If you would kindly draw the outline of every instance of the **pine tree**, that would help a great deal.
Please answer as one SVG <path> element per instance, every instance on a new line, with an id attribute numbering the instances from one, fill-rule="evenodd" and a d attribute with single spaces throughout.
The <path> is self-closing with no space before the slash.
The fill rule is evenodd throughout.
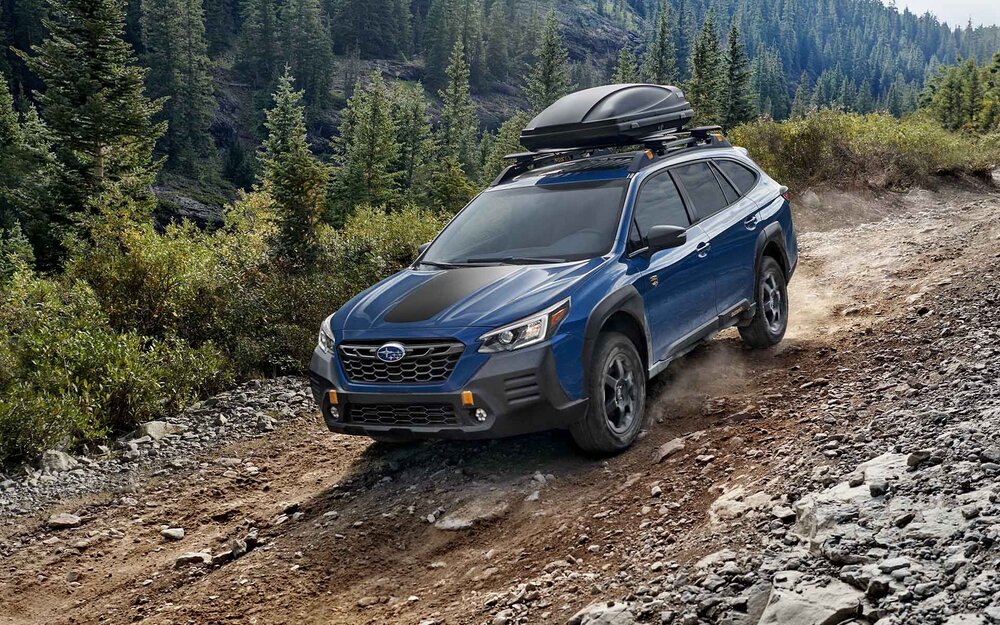
<path id="1" fill-rule="evenodd" d="M 446 157 L 432 172 L 424 188 L 423 201 L 432 208 L 446 214 L 453 214 L 465 206 L 478 190 L 465 173 L 461 164 L 454 157 Z"/>
<path id="2" fill-rule="evenodd" d="M 406 86 L 397 87 L 393 96 L 393 104 L 392 115 L 396 131 L 396 142 L 398 146 L 398 157 L 392 168 L 398 173 L 398 183 L 401 190 L 411 196 L 417 184 L 418 177 L 425 173 L 434 150 L 434 145 L 428 111 L 428 102 L 422 88 L 418 85 L 416 87 Z"/>
<path id="3" fill-rule="evenodd" d="M 733 24 L 728 35 L 728 48 L 725 61 L 726 67 L 723 102 L 724 112 L 722 118 L 723 125 L 727 128 L 731 128 L 748 121 L 754 117 L 754 106 L 750 89 L 750 80 L 751 76 L 749 60 L 743 46 L 737 26 Z"/>
<path id="4" fill-rule="evenodd" d="M 465 58 L 469 68 L 469 81 L 471 86 L 479 88 L 484 85 L 486 75 L 485 44 L 482 28 L 484 19 L 482 14 L 483 4 L 480 0 L 456 0 L 458 4 L 456 13 L 457 31 L 457 38 L 461 40 L 465 53 Z"/>
<path id="5" fill-rule="evenodd" d="M 137 65 L 132 49 L 122 38 L 124 27 L 123 4 L 115 0 L 60 0 L 50 2 L 50 17 L 44 21 L 51 35 L 33 49 L 34 55 L 21 54 L 27 65 L 44 82 L 45 90 L 37 95 L 44 119 L 52 134 L 60 180 L 55 200 L 77 213 L 85 210 L 89 200 L 114 185 L 131 194 L 146 194 L 157 170 L 150 158 L 155 144 L 165 128 L 151 121 L 161 108 L 161 103 L 149 101 L 143 90 L 145 70 Z"/>
<path id="6" fill-rule="evenodd" d="M 511 37 L 509 32 L 511 15 L 507 10 L 506 2 L 494 1 L 490 8 L 487 16 L 486 41 L 486 62 L 489 73 L 493 79 L 502 82 L 506 81 L 509 77 L 512 65 Z"/>
<path id="7" fill-rule="evenodd" d="M 528 78 L 525 90 L 527 98 L 534 111 L 540 111 L 571 91 L 572 87 L 569 75 L 568 53 L 563 43 L 555 13 L 549 13 L 546 19 L 541 40 L 535 53 L 536 60 Z"/>
<path id="8" fill-rule="evenodd" d="M 448 79 L 445 72 L 456 37 L 453 4 L 453 0 L 431 0 L 426 22 L 423 44 L 427 70 L 425 80 L 428 86 L 433 89 L 442 87 Z"/>
<path id="9" fill-rule="evenodd" d="M 380 74 L 372 74 L 367 84 L 358 86 L 343 112 L 339 136 L 332 141 L 337 167 L 334 178 L 333 195 L 336 222 L 341 223 L 359 206 L 365 204 L 378 207 L 387 207 L 398 195 L 398 164 L 400 156 L 391 95 Z"/>
<path id="10" fill-rule="evenodd" d="M 872 91 L 872 85 L 867 79 L 863 81 L 858 89 L 856 104 L 856 110 L 861 113 L 866 114 L 872 112 L 875 107 Z"/>
<path id="11" fill-rule="evenodd" d="M 227 51 L 233 43 L 237 33 L 238 13 L 238 0 L 205 0 L 204 4 L 205 22 L 204 28 L 210 53 L 214 55 Z"/>
<path id="12" fill-rule="evenodd" d="M 169 165 L 188 176 L 196 176 L 212 151 L 210 128 L 213 121 L 216 105 L 213 95 L 214 86 L 208 69 L 209 65 L 201 0 L 144 0 L 142 4 L 142 23 L 145 63 L 150 68 L 147 78 L 148 91 L 152 97 L 166 97 L 162 118 L 168 122 L 163 142 Z"/>
<path id="13" fill-rule="evenodd" d="M 594 67 L 589 51 L 583 60 L 576 63 L 572 63 L 571 70 L 571 82 L 579 89 L 591 88 L 600 85 L 604 82 L 595 66 Z"/>
<path id="14" fill-rule="evenodd" d="M 932 102 L 932 109 L 942 126 L 950 130 L 957 130 L 963 126 L 965 122 L 963 111 L 963 88 L 958 72 L 955 68 L 949 68 L 944 71 L 942 78 L 938 84 Z"/>
<path id="15" fill-rule="evenodd" d="M 617 61 L 616 66 L 611 78 L 611 83 L 616 84 L 624 84 L 635 83 L 639 81 L 637 61 L 636 55 L 626 47 L 620 51 Z"/>
<path id="16" fill-rule="evenodd" d="M 704 124 L 717 124 L 721 122 L 724 112 L 725 80 L 724 61 L 715 24 L 714 12 L 710 11 L 694 44 L 690 58 L 691 78 L 687 87 L 686 94 L 694 109 L 697 122 Z"/>
<path id="17" fill-rule="evenodd" d="M 791 117 L 796 118 L 802 118 L 807 114 L 810 108 L 812 96 L 810 88 L 809 77 L 807 72 L 803 72 L 800 78 L 795 94 L 791 111 Z"/>
<path id="18" fill-rule="evenodd" d="M 661 0 L 657 16 L 653 39 L 647 51 L 643 69 L 644 79 L 650 82 L 663 85 L 671 84 L 677 80 L 678 72 L 676 60 L 676 50 L 673 37 L 671 21 L 671 10 L 669 5 L 665 0 Z"/>
<path id="19" fill-rule="evenodd" d="M 531 116 L 526 112 L 518 111 L 502 124 L 496 135 L 485 160 L 483 176 L 484 182 L 495 178 L 511 163 L 505 160 L 505 156 L 526 151 L 520 142 L 520 134 L 522 130 L 531 120 Z"/>
<path id="20" fill-rule="evenodd" d="M 268 136 L 263 145 L 261 159 L 263 166 L 262 188 L 274 201 L 278 208 L 278 228 L 274 248 L 277 260 L 283 268 L 293 272 L 300 272 L 309 268 L 319 252 L 319 228 L 326 205 L 327 169 L 312 155 L 307 141 L 302 92 L 294 90 L 294 79 L 288 68 L 280 79 L 274 98 L 274 106 L 267 113 L 266 125 Z"/>
<path id="21" fill-rule="evenodd" d="M 54 170 L 49 134 L 32 106 L 23 116 L 17 113 L 4 76 L 0 75 L 0 231 L 25 231 L 44 266 L 50 266 L 50 254 L 56 249 L 68 223 L 67 216 L 61 212 L 61 206 L 48 194 Z"/>
<path id="22" fill-rule="evenodd" d="M 340 53 L 357 48 L 365 58 L 395 58 L 410 51 L 412 36 L 410 28 L 410 11 L 408 2 L 397 0 L 327 0 L 326 4 L 332 7 L 330 24 L 334 46 Z"/>
<path id="23" fill-rule="evenodd" d="M 755 100 L 758 113 L 778 120 L 786 118 L 790 111 L 790 104 L 788 94 L 788 83 L 780 57 L 776 52 L 760 45 L 751 65 L 751 91 Z M 817 79 L 816 91 L 813 98 L 815 103 L 816 98 L 821 95 L 822 81 Z"/>
<path id="24" fill-rule="evenodd" d="M 679 0 L 677 7 L 677 18 L 675 26 L 674 39 L 676 43 L 676 48 L 678 64 L 678 79 L 687 80 L 691 74 L 690 59 L 692 51 L 691 38 L 696 25 L 691 9 L 686 0 Z"/>
<path id="25" fill-rule="evenodd" d="M 446 72 L 448 79 L 447 85 L 438 93 L 442 103 L 438 135 L 442 158 L 450 157 L 462 165 L 463 170 L 474 179 L 476 175 L 476 159 L 474 153 L 478 128 L 475 107 L 469 93 L 469 69 L 465 56 L 462 41 L 457 39 Z"/>
<path id="26" fill-rule="evenodd" d="M 256 90 L 269 92 L 281 69 L 281 51 L 278 12 L 276 0 L 244 0 L 242 5 L 243 9 L 242 25 L 237 46 L 237 67 Z"/>
<path id="27" fill-rule="evenodd" d="M 320 108 L 328 101 L 333 70 L 333 58 L 328 30 L 324 24 L 319 0 L 287 0 L 280 15 L 282 28 L 282 49 L 285 61 L 297 79 L 297 86 L 304 91 L 306 102 L 310 110 Z"/>
<path id="28" fill-rule="evenodd" d="M 979 112 L 978 121 L 979 129 L 984 132 L 990 132 L 1000 130 L 1000 49 L 994 55 L 991 62 L 984 70 L 985 80 L 985 91 L 982 105 Z"/>

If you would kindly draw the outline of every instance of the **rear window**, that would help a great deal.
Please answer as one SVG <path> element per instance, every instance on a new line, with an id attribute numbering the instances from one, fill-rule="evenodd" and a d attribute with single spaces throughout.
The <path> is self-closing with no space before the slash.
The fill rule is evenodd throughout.
<path id="1" fill-rule="evenodd" d="M 672 171 L 691 199 L 696 217 L 700 220 L 712 215 L 726 207 L 729 203 L 714 173 L 707 162 L 698 162 L 678 167 Z"/>
<path id="2" fill-rule="evenodd" d="M 748 168 L 734 161 L 728 160 L 719 160 L 714 162 L 730 181 L 735 185 L 741 196 L 746 194 L 755 186 L 757 179 L 757 174 Z"/>

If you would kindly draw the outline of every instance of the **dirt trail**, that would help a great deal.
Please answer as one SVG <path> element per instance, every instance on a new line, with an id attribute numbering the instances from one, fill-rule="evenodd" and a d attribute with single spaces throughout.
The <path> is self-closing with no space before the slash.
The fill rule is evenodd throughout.
<path id="1" fill-rule="evenodd" d="M 397 449 L 328 433 L 317 416 L 290 422 L 270 435 L 219 450 L 191 469 L 149 477 L 128 490 L 69 502 L 0 528 L 0 623 L 490 623 L 507 606 L 530 605 L 523 622 L 560 622 L 605 593 L 629 594 L 636 578 L 656 578 L 658 562 L 691 563 L 721 543 L 742 541 L 741 535 L 717 536 L 709 515 L 724 486 L 740 481 L 776 484 L 789 461 L 783 454 L 802 436 L 804 423 L 823 423 L 832 386 L 864 383 L 866 335 L 893 336 L 893 326 L 935 289 L 956 280 L 976 280 L 976 268 L 996 261 L 1000 241 L 1000 197 L 981 190 L 949 190 L 853 200 L 867 206 L 864 216 L 886 217 L 838 228 L 801 233 L 802 261 L 791 287 L 793 324 L 783 345 L 765 353 L 744 350 L 731 332 L 695 351 L 650 385 L 650 427 L 632 451 L 604 462 L 580 458 L 563 435 L 550 434 L 484 443 L 432 443 Z M 186 552 L 222 553 L 248 534 L 256 534 L 256 546 L 243 557 L 214 566 L 174 564 Z M 84 518 L 81 527 L 60 531 L 47 530 L 44 519 L 63 510 Z M 685 448 L 656 464 L 654 450 L 681 437 Z M 175 542 L 160 536 L 164 527 L 184 527 L 184 538 Z M 668 548 L 648 540 L 650 530 L 667 537 Z M 636 553 L 651 564 L 633 571 Z M 804 212 L 801 223 L 822 221 Z"/>

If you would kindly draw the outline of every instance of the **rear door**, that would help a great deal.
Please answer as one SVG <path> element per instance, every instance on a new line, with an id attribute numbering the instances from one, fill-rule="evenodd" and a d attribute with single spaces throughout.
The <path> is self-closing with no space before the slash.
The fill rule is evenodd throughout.
<path id="1" fill-rule="evenodd" d="M 695 210 L 695 222 L 703 228 L 711 245 L 712 267 L 715 277 L 717 315 L 728 314 L 753 300 L 754 245 L 757 233 L 757 204 L 744 195 L 712 161 L 705 160 L 682 165 L 675 170 L 683 191 Z M 742 167 L 733 161 L 726 162 Z M 743 176 L 739 182 L 747 182 Z"/>
<path id="2" fill-rule="evenodd" d="M 641 184 L 634 206 L 630 234 L 630 266 L 635 275 L 634 285 L 643 297 L 655 356 L 652 361 L 663 360 L 685 342 L 692 333 L 716 317 L 715 289 L 707 238 L 699 226 L 691 226 L 692 217 L 670 173 L 663 171 L 652 175 Z M 644 253 L 648 229 L 658 225 L 673 225 L 687 228 L 687 241 L 683 246 L 656 252 L 650 256 Z"/>

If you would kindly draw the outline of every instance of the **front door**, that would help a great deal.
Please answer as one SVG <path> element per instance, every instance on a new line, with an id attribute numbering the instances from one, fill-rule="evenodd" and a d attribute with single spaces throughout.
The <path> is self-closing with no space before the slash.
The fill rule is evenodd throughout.
<path id="1" fill-rule="evenodd" d="M 635 276 L 634 286 L 643 297 L 654 353 L 650 364 L 668 358 L 707 325 L 717 319 L 715 277 L 711 268 L 713 251 L 702 227 L 691 225 L 691 217 L 669 172 L 661 172 L 644 181 L 639 190 L 635 203 L 630 243 L 633 253 L 630 263 Z M 658 225 L 669 225 L 687 227 L 687 242 L 679 247 L 656 252 L 651 255 L 644 252 L 646 234 L 650 228 Z"/>

